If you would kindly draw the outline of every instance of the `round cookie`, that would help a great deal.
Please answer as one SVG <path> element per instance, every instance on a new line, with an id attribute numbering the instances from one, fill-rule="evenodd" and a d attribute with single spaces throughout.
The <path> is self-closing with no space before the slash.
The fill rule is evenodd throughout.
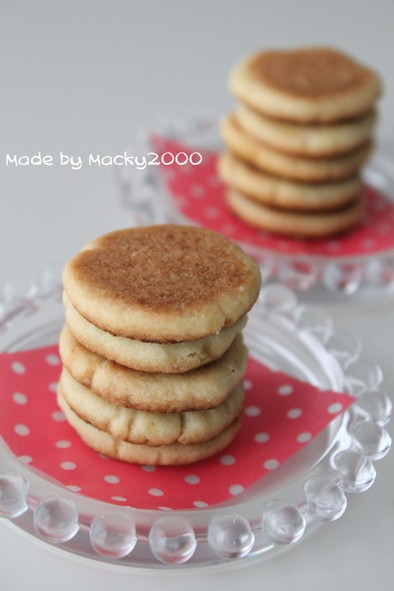
<path id="1" fill-rule="evenodd" d="M 145 342 L 121 336 L 117 336 L 102 330 L 86 320 L 77 311 L 67 300 L 67 295 L 65 301 L 66 308 L 65 313 L 66 321 L 75 338 L 88 349 L 93 352 L 126 367 L 144 372 L 165 373 L 173 374 L 187 372 L 201 366 L 209 363 L 221 357 L 230 346 L 236 336 L 245 326 L 247 317 L 243 316 L 234 324 L 221 330 L 216 334 L 189 341 L 168 343 Z"/>
<path id="2" fill-rule="evenodd" d="M 345 180 L 332 183 L 313 184 L 297 182 L 270 175 L 250 165 L 228 152 L 219 156 L 218 163 L 219 175 L 227 185 L 263 204 L 274 207 L 289 209 L 314 211 L 334 209 L 342 206 L 355 198 L 361 192 L 362 182 L 358 175 Z"/>
<path id="3" fill-rule="evenodd" d="M 238 192 L 230 189 L 227 193 L 227 199 L 230 207 L 238 217 L 254 227 L 271 232 L 305 238 L 325 238 L 348 230 L 361 221 L 364 213 L 364 201 L 361 197 L 341 209 L 327 212 L 315 213 L 299 212 L 287 210 L 274 209 L 252 200 Z"/>
<path id="4" fill-rule="evenodd" d="M 368 112 L 381 93 L 381 83 L 374 71 L 358 63 L 343 53 L 327 47 L 310 47 L 293 50 L 271 51 L 263 51 L 249 57 L 236 66 L 230 78 L 230 87 L 236 97 L 258 111 L 270 117 L 299 122 L 334 122 L 356 117 Z"/>
<path id="5" fill-rule="evenodd" d="M 254 166 L 273 175 L 277 175 L 298 181 L 313 182 L 335 181 L 354 176 L 367 159 L 371 150 L 371 142 L 349 153 L 329 158 L 309 158 L 291 155 L 274 150 L 246 133 L 237 122 L 236 117 L 232 115 L 224 119 L 222 126 L 222 133 L 224 141 L 229 149 L 240 158 L 245 160 Z"/>
<path id="6" fill-rule="evenodd" d="M 327 125 L 321 124 L 300 124 L 272 119 L 267 117 L 243 104 L 237 107 L 236 116 L 238 122 L 245 132 L 274 149 L 286 153 L 314 158 L 331 156 L 351 151 L 366 143 L 371 137 L 376 121 L 376 113 L 372 111 L 360 118 Z"/>
<path id="7" fill-rule="evenodd" d="M 88 422 L 82 420 L 68 405 L 63 396 L 59 392 L 58 402 L 68 422 L 87 445 L 98 452 L 110 457 L 127 462 L 145 465 L 173 465 L 188 464 L 205 459 L 223 450 L 234 438 L 241 425 L 240 418 L 217 436 L 203 443 L 188 445 L 184 445 L 177 443 L 155 447 L 142 444 L 135 444 L 123 441 L 114 437 L 110 434 L 95 427 Z"/>
<path id="8" fill-rule="evenodd" d="M 243 385 L 239 384 L 230 394 L 224 402 L 215 408 L 208 410 L 200 410 L 177 413 L 170 412 L 160 413 L 128 408 L 106 401 L 78 382 L 63 368 L 59 385 L 59 391 L 70 407 L 79 417 L 101 430 L 107 432 L 116 438 L 133 443 L 155 446 L 177 443 L 184 445 L 202 443 L 218 435 L 232 424 L 242 414 L 243 402 Z"/>
<path id="9" fill-rule="evenodd" d="M 235 387 L 241 382 L 246 369 L 247 351 L 241 334 L 237 335 L 228 350 L 217 360 L 186 373 L 176 374 L 148 373 L 130 369 L 108 360 L 88 350 L 75 339 L 66 324 L 60 336 L 59 347 L 63 365 L 74 378 L 105 400 L 126 407 L 159 413 L 172 413 L 213 408 L 223 403 Z"/>
<path id="10" fill-rule="evenodd" d="M 98 238 L 89 244 L 66 264 L 63 274 L 63 284 L 69 300 L 82 316 L 97 327 L 114 335 L 150 342 L 177 342 L 193 340 L 218 333 L 222 328 L 232 325 L 249 311 L 258 296 L 261 280 L 259 267 L 240 247 L 220 234 L 204 228 L 174 225 L 159 225 L 119 230 Z"/>

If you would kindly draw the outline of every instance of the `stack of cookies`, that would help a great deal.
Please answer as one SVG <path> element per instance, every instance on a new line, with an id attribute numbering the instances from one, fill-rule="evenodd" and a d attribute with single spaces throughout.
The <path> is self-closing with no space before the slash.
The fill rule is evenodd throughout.
<path id="1" fill-rule="evenodd" d="M 375 103 L 381 92 L 380 80 L 373 71 L 361 65 L 342 53 L 329 48 L 315 47 L 291 51 L 264 51 L 244 60 L 234 69 L 230 81 L 232 91 L 239 101 L 236 111 L 225 119 L 222 128 L 222 136 L 229 151 L 219 159 L 219 174 L 227 186 L 227 197 L 230 208 L 243 220 L 258 228 L 283 234 L 313 238 L 325 237 L 348 230 L 362 219 L 364 208 L 360 171 L 371 152 L 373 132 L 376 120 Z"/>
<path id="2" fill-rule="evenodd" d="M 247 355 L 241 332 L 246 322 L 246 315 L 258 297 L 261 279 L 258 266 L 236 245 L 217 233 L 201 228 L 172 225 L 160 225 L 115 231 L 91 242 L 66 264 L 63 275 L 66 321 L 60 337 L 60 351 L 63 367 L 58 389 L 58 401 L 68 421 L 90 447 L 108 456 L 132 463 L 160 465 L 191 463 L 209 457 L 229 445 L 238 430 L 243 407 L 243 377 L 246 369 Z"/>

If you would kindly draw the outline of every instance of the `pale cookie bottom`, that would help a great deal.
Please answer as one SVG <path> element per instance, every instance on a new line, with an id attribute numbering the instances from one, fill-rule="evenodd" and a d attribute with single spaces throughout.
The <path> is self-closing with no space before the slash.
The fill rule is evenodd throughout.
<path id="1" fill-rule="evenodd" d="M 362 182 L 358 175 L 342 181 L 331 183 L 314 184 L 297 182 L 278 177 L 272 176 L 252 166 L 230 153 L 220 155 L 218 162 L 218 171 L 221 178 L 226 184 L 239 191 L 268 206 L 281 207 L 289 209 L 315 211 L 339 208 L 354 199 L 360 192 L 362 188 Z"/>
<path id="2" fill-rule="evenodd" d="M 58 393 L 58 403 L 68 422 L 88 446 L 96 451 L 109 457 L 130 463 L 146 465 L 175 465 L 188 464 L 206 459 L 221 451 L 231 443 L 242 424 L 239 418 L 224 431 L 214 438 L 201 444 L 185 445 L 177 443 L 154 447 L 142 444 L 134 444 L 120 440 L 84 421 L 73 411 L 62 396 Z"/>
<path id="3" fill-rule="evenodd" d="M 310 182 L 334 181 L 354 176 L 366 161 L 371 151 L 371 142 L 351 152 L 330 158 L 309 158 L 291 155 L 272 149 L 262 142 L 247 134 L 241 127 L 234 116 L 228 116 L 222 124 L 222 133 L 223 139 L 228 148 L 235 154 L 258 168 L 271 174 L 299 181 Z"/>
<path id="4" fill-rule="evenodd" d="M 306 238 L 325 238 L 348 230 L 361 221 L 364 213 L 364 200 L 361 198 L 355 201 L 345 208 L 329 212 L 317 213 L 301 213 L 292 211 L 269 208 L 248 198 L 234 190 L 227 190 L 227 198 L 229 206 L 238 217 L 256 228 L 280 234 Z"/>
<path id="5" fill-rule="evenodd" d="M 127 368 L 89 351 L 74 338 L 67 325 L 65 325 L 59 338 L 59 350 L 63 364 L 74 378 L 105 400 L 127 407 L 153 412 L 180 412 L 213 408 L 221 404 L 235 387 L 242 381 L 246 368 L 248 352 L 243 342 L 242 334 L 236 335 L 232 343 L 225 353 L 217 360 L 185 373 L 171 374 L 143 372 Z"/>
<path id="6" fill-rule="evenodd" d="M 63 369 L 58 387 L 60 393 L 70 407 L 81 419 L 119 439 L 133 443 L 152 446 L 169 445 L 173 443 L 179 443 L 183 445 L 202 443 L 217 436 L 234 422 L 242 414 L 243 404 L 243 384 L 239 385 L 222 404 L 215 408 L 203 411 L 192 411 L 181 413 L 156 413 L 122 407 L 104 400 L 74 379 L 67 371 Z"/>
<path id="7" fill-rule="evenodd" d="M 246 133 L 263 142 L 274 149 L 296 155 L 314 157 L 332 156 L 353 150 L 370 140 L 377 118 L 373 111 L 360 118 L 329 125 L 306 125 L 281 121 L 266 117 L 242 103 L 235 112 L 237 120 Z"/>
<path id="8" fill-rule="evenodd" d="M 244 327 L 246 323 L 246 315 L 234 324 L 221 330 L 219 333 L 191 341 L 171 343 L 163 343 L 145 342 L 114 335 L 99 328 L 88 321 L 66 300 L 66 321 L 75 338 L 88 349 L 121 365 L 144 372 L 181 373 L 189 371 L 221 357 L 231 344 L 236 336 Z"/>

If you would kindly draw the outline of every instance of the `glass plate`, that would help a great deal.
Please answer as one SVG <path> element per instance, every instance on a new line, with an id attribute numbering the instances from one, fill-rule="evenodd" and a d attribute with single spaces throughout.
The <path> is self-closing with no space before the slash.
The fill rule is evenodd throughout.
<path id="1" fill-rule="evenodd" d="M 281 282 L 295 291 L 303 294 L 304 301 L 323 302 L 349 300 L 349 296 L 356 295 L 362 299 L 380 296 L 391 296 L 394 292 L 394 248 L 386 248 L 376 253 L 345 256 L 314 255 L 307 253 L 296 254 L 272 248 L 264 248 L 248 242 L 243 242 L 242 246 L 259 261 L 263 269 L 265 278 Z M 131 223 L 140 224 L 165 223 L 197 223 L 181 213 L 166 190 L 162 172 L 163 166 L 141 166 L 134 163 L 134 166 L 124 166 L 117 169 L 122 203 L 131 213 Z M 148 163 L 157 149 L 152 136 L 166 138 L 190 149 L 199 150 L 220 151 L 222 147 L 218 132 L 218 117 L 200 116 L 184 121 L 167 122 L 148 132 L 140 135 L 127 152 L 137 158 L 144 154 Z M 394 146 L 392 140 L 382 140 L 378 144 L 373 157 L 364 170 L 364 179 L 367 184 L 383 193 L 387 197 L 394 200 Z"/>
<path id="2" fill-rule="evenodd" d="M 300 304 L 293 292 L 284 286 L 271 284 L 265 287 L 250 316 L 245 338 L 253 355 L 273 369 L 281 370 L 318 387 L 352 394 L 358 399 L 346 412 L 334 419 L 324 431 L 282 465 L 241 494 L 222 504 L 206 508 L 182 511 L 143 510 L 109 504 L 76 493 L 14 457 L 0 436 L 0 515 L 34 537 L 59 546 L 65 552 L 128 567 L 168 568 L 218 565 L 252 557 L 271 556 L 303 538 L 320 524 L 337 519 L 345 511 L 348 493 L 362 492 L 372 486 L 376 475 L 374 462 L 384 456 L 390 448 L 390 438 L 384 427 L 391 416 L 390 399 L 379 389 L 383 378 L 380 367 L 362 359 L 360 342 L 347 333 L 334 330 L 330 318 L 323 313 Z M 62 289 L 57 272 L 47 271 L 34 285 L 11 283 L 4 286 L 0 298 L 0 351 L 14 351 L 56 343 L 63 322 Z"/>

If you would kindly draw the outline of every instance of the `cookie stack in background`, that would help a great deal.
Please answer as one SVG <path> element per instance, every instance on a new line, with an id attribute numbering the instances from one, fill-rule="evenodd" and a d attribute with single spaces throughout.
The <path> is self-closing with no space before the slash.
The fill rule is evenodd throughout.
<path id="1" fill-rule="evenodd" d="M 246 315 L 258 297 L 261 280 L 259 267 L 236 245 L 217 233 L 201 228 L 171 225 L 161 225 L 116 231 L 101 237 L 89 244 L 66 264 L 63 275 L 66 320 L 59 342 L 63 368 L 58 388 L 58 401 L 68 421 L 90 447 L 111 457 L 133 463 L 161 465 L 190 463 L 209 457 L 231 443 L 239 427 L 243 408 L 243 378 L 248 357 L 241 332 L 246 322 Z"/>
<path id="2" fill-rule="evenodd" d="M 230 80 L 232 92 L 239 101 L 235 112 L 225 118 L 222 127 L 222 137 L 229 151 L 219 157 L 219 173 L 227 188 L 227 199 L 230 207 L 238 217 L 258 228 L 279 233 L 309 238 L 322 238 L 349 230 L 361 220 L 364 210 L 364 202 L 360 172 L 371 152 L 373 145 L 372 138 L 376 120 L 376 101 L 381 93 L 381 83 L 374 71 L 361 65 L 342 53 L 331 48 L 314 47 L 290 51 L 263 51 L 241 62 L 233 71 Z"/>

